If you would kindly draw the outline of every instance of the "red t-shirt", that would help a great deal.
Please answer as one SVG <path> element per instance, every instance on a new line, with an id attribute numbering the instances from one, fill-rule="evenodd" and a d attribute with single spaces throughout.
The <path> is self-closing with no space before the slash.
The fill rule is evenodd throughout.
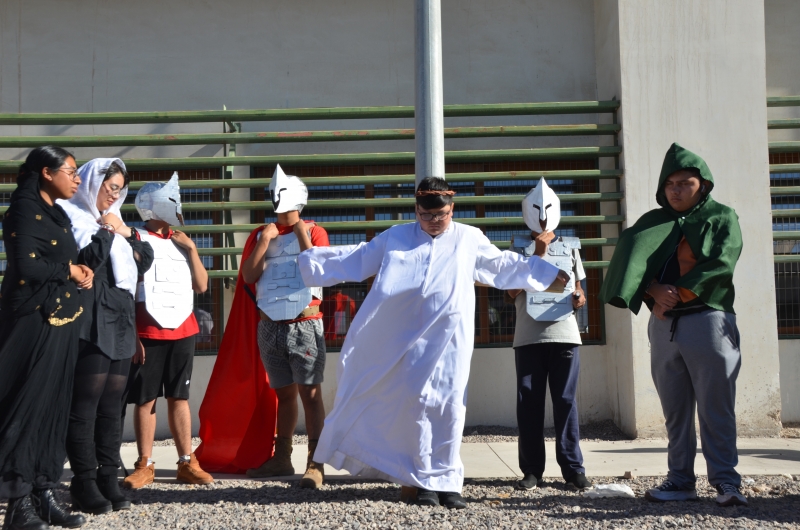
<path id="1" fill-rule="evenodd" d="M 315 224 L 310 229 L 310 237 L 312 245 L 316 247 L 330 246 L 328 235 L 326 231 L 321 227 Z M 280 235 L 286 235 L 292 233 L 294 227 L 290 225 L 283 225 L 276 223 L 276 226 Z M 323 317 L 323 313 L 321 312 L 314 315 L 289 321 L 285 323 L 290 323 L 320 319 Z M 321 301 L 313 297 L 312 300 L 309 304 L 309 307 L 317 306 L 321 306 Z M 306 223 L 313 223 L 313 220 L 305 220 Z"/>
<path id="2" fill-rule="evenodd" d="M 140 338 L 163 340 L 179 340 L 199 333 L 199 327 L 194 313 L 190 314 L 180 327 L 174 329 L 162 328 L 148 312 L 144 302 L 138 302 L 136 305 L 136 321 L 137 331 Z M 166 235 L 158 234 L 153 232 L 148 229 L 149 236 L 160 237 L 163 239 L 171 239 L 173 232 L 170 228 Z M 137 239 L 141 239 L 137 230 L 136 235 Z"/>

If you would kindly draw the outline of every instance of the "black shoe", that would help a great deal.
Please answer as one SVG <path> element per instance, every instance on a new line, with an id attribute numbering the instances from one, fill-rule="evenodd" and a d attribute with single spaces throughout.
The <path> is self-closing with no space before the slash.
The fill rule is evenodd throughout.
<path id="1" fill-rule="evenodd" d="M 69 528 L 78 528 L 82 526 L 86 523 L 86 519 L 80 514 L 72 514 L 67 511 L 66 507 L 59 503 L 56 499 L 51 489 L 34 489 L 32 496 L 38 499 L 38 504 L 35 503 L 36 512 L 42 520 L 49 524 Z"/>
<path id="2" fill-rule="evenodd" d="M 566 480 L 566 485 L 567 489 L 574 490 L 583 490 L 592 487 L 592 483 L 587 479 L 584 473 L 576 473 Z"/>
<path id="3" fill-rule="evenodd" d="M 536 489 L 541 481 L 541 479 L 530 473 L 525 473 L 523 479 L 515 483 L 515 488 L 519 490 L 531 490 Z"/>
<path id="4" fill-rule="evenodd" d="M 73 506 L 73 510 L 77 510 L 86 513 L 97 515 L 112 511 L 112 503 L 102 495 L 94 478 L 83 478 L 79 479 L 73 476 L 69 490 Z"/>
<path id="5" fill-rule="evenodd" d="M 454 492 L 438 492 L 438 497 L 439 503 L 449 509 L 465 509 L 467 505 L 466 506 L 466 502 L 460 493 Z"/>
<path id="6" fill-rule="evenodd" d="M 117 469 L 113 467 L 113 474 L 102 469 L 98 471 L 96 482 L 99 490 L 102 495 L 112 503 L 113 510 L 117 511 L 130 509 L 131 505 L 130 501 L 121 491 L 119 487 L 119 482 L 117 476 Z"/>
<path id="7" fill-rule="evenodd" d="M 37 501 L 32 499 L 31 495 L 29 495 L 8 500 L 8 505 L 2 530 L 46 530 L 50 526 L 38 516 L 36 512 L 35 505 Z"/>
<path id="8" fill-rule="evenodd" d="M 440 506 L 439 497 L 437 493 L 433 491 L 420 488 L 419 487 L 417 496 L 414 504 L 421 506 Z"/>

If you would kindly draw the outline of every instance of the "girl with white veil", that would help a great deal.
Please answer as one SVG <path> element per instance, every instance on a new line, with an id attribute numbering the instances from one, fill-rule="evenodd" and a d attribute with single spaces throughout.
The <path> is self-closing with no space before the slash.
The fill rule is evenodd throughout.
<path id="1" fill-rule="evenodd" d="M 99 514 L 114 510 L 129 509 L 130 503 L 120 490 L 117 478 L 121 437 L 121 417 L 122 398 L 136 344 L 135 311 L 134 297 L 138 276 L 148 270 L 153 260 L 153 251 L 148 243 L 137 240 L 121 219 L 120 208 L 127 195 L 129 180 L 124 163 L 118 158 L 98 158 L 90 161 L 77 170 L 82 180 L 77 192 L 69 201 L 59 201 L 71 220 L 73 233 L 80 249 L 78 261 L 94 271 L 94 290 L 84 307 L 87 316 L 81 326 L 79 351 L 67 438 L 67 452 L 74 475 L 69 489 L 74 507 L 86 513 Z"/>

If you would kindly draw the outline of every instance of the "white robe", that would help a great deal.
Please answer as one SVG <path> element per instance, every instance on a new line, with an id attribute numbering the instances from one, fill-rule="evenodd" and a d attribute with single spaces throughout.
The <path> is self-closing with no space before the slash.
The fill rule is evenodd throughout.
<path id="1" fill-rule="evenodd" d="M 344 281 L 357 282 L 376 276 L 370 292 L 354 318 L 341 351 L 336 398 L 321 435 L 313 460 L 365 477 L 385 479 L 403 485 L 438 491 L 461 492 L 464 474 L 459 454 L 466 409 L 466 390 L 474 341 L 475 281 L 502 289 L 545 290 L 556 278 L 558 269 L 537 257 L 528 258 L 496 248 L 479 229 L 451 221 L 448 231 L 434 238 L 423 231 L 418 223 L 399 225 L 385 231 L 368 243 L 350 246 L 314 247 L 300 254 L 298 262 L 306 286 L 331 286 Z"/>

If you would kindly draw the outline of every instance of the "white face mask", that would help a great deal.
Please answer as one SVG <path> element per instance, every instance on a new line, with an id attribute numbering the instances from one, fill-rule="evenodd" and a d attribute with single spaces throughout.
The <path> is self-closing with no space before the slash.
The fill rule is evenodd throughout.
<path id="1" fill-rule="evenodd" d="M 536 187 L 529 191 L 522 202 L 522 207 L 523 217 L 526 224 L 531 230 L 538 233 L 542 232 L 540 221 L 545 220 L 545 231 L 553 231 L 558 225 L 560 221 L 560 201 L 553 190 L 546 183 L 543 176 Z"/>
<path id="2" fill-rule="evenodd" d="M 274 208 L 275 213 L 284 213 L 296 210 L 300 212 L 307 203 L 308 195 L 308 190 L 304 183 L 296 176 L 287 176 L 283 171 L 279 165 L 277 165 L 270 184 L 269 189 Z"/>
<path id="3" fill-rule="evenodd" d="M 173 226 L 184 225 L 182 213 L 178 175 L 176 171 L 167 183 L 155 182 L 146 183 L 138 192 L 135 200 L 135 205 L 142 220 L 147 221 L 152 219 L 169 223 Z"/>

